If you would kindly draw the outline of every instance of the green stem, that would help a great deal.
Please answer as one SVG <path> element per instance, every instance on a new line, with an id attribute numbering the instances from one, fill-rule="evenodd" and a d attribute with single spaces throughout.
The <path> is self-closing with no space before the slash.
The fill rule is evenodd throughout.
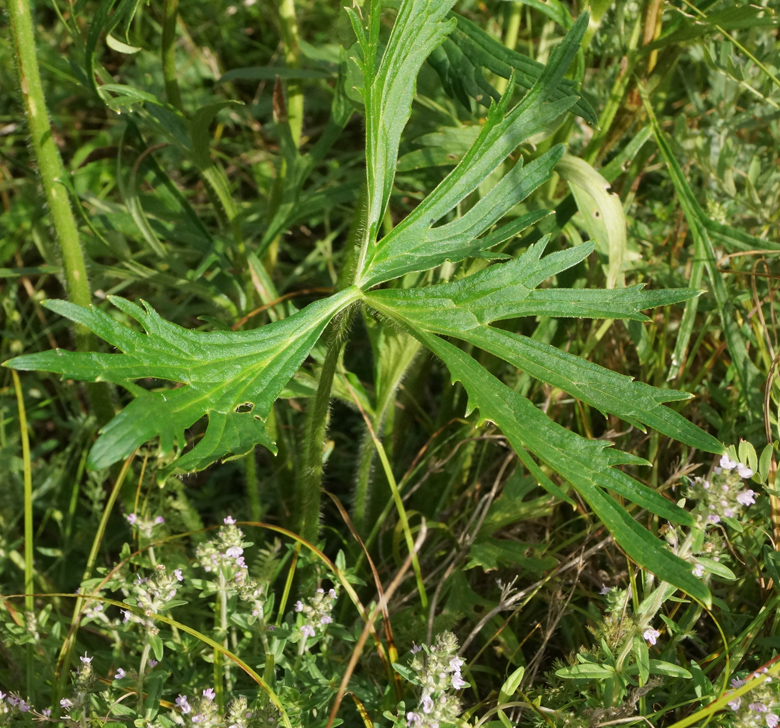
<path id="1" fill-rule="evenodd" d="M 144 698 L 143 687 L 146 668 L 150 651 L 150 643 L 147 641 L 143 649 L 139 665 L 136 687 L 138 703 L 138 712 L 141 713 L 143 709 Z"/>
<path id="2" fill-rule="evenodd" d="M 297 484 L 297 532 L 304 539 L 312 543 L 316 543 L 319 531 L 323 447 L 327 427 L 330 398 L 333 381 L 352 317 L 352 312 L 348 311 L 337 316 L 330 324 L 326 335 L 327 351 L 321 370 L 317 391 L 307 410 L 306 416 L 302 463 Z"/>
<path id="3" fill-rule="evenodd" d="M 257 473 L 257 465 L 254 450 L 245 456 L 244 460 L 246 483 L 251 519 L 256 522 L 262 521 L 262 507 L 259 495 L 259 485 Z"/>
<path id="4" fill-rule="evenodd" d="M 524 7 L 520 2 L 513 2 L 510 9 L 504 40 L 504 46 L 510 50 L 515 50 L 518 38 L 522 12 Z M 498 92 L 503 95 L 508 85 L 508 79 L 500 77 L 496 80 L 495 87 Z"/>
<path id="5" fill-rule="evenodd" d="M 91 297 L 85 261 L 74 216 L 70 204 L 66 187 L 59 182 L 65 174 L 51 128 L 38 66 L 32 19 L 29 0 L 8 0 L 7 7 L 10 18 L 20 87 L 42 186 L 61 253 L 68 297 L 72 302 L 84 307 L 91 306 Z M 92 384 L 87 387 L 93 409 L 100 422 L 107 422 L 114 414 L 108 390 L 104 384 Z M 76 347 L 80 352 L 93 349 L 93 335 L 84 327 L 78 324 L 75 328 Z"/>
<path id="6" fill-rule="evenodd" d="M 32 483 L 30 447 L 26 411 L 20 379 L 16 371 L 11 370 L 18 406 L 20 435 L 22 447 L 24 480 L 24 553 L 25 575 L 24 583 L 25 601 L 25 620 L 28 625 L 30 620 L 34 618 L 34 596 L 33 524 L 32 511 Z M 28 643 L 26 650 L 27 676 L 27 692 L 30 699 L 34 700 L 35 675 L 33 667 L 33 643 Z"/>
<path id="7" fill-rule="evenodd" d="M 221 642 L 223 647 L 227 648 L 227 605 L 226 584 L 224 575 L 220 568 L 219 578 L 219 582 L 216 605 L 215 626 L 217 629 L 217 637 Z M 224 693 L 223 676 L 226 670 L 226 666 L 224 663 L 222 651 L 214 648 L 214 674 L 216 698 L 220 713 L 223 713 L 225 700 Z"/>
<path id="8" fill-rule="evenodd" d="M 318 534 L 322 471 L 322 451 L 327 425 L 327 419 L 331 389 L 344 341 L 353 315 L 349 310 L 341 313 L 332 321 L 326 334 L 327 352 L 321 371 L 317 392 L 307 409 L 302 461 L 297 478 L 296 499 L 297 508 L 296 525 L 299 535 L 314 544 Z M 367 215 L 367 194 L 365 183 L 359 194 L 356 210 L 344 246 L 344 263 L 340 271 L 337 289 L 341 290 L 348 285 L 355 271 L 355 253 Z"/>
<path id="9" fill-rule="evenodd" d="M 180 90 L 177 78 L 175 53 L 176 45 L 176 23 L 178 8 L 178 0 L 164 0 L 163 9 L 162 52 L 162 58 L 163 74 L 167 98 L 170 104 L 182 111 L 182 102 Z"/>
<path id="10" fill-rule="evenodd" d="M 55 685 L 55 693 L 53 703 L 53 710 L 59 710 L 59 699 L 62 694 L 65 682 L 69 676 L 68 669 L 71 659 L 81 617 L 81 613 L 86 600 L 84 596 L 79 596 L 76 600 L 72 617 L 70 630 L 62 645 L 58 659 L 57 681 Z M 135 455 L 135 451 L 125 462 L 118 476 L 104 509 L 99 526 L 95 535 L 82 578 L 82 583 L 90 579 L 107 526 L 109 518 Z M 59 716 L 54 714 L 55 719 Z"/>
<path id="11" fill-rule="evenodd" d="M 278 10 L 285 62 L 288 68 L 300 68 L 300 63 L 301 54 L 297 21 L 294 0 L 279 0 Z M 287 84 L 287 116 L 291 135 L 294 145 L 299 147 L 302 130 L 304 99 L 302 86 L 300 80 L 290 80 Z"/>
<path id="12" fill-rule="evenodd" d="M 412 563 L 417 583 L 417 587 L 423 610 L 428 608 L 428 600 L 417 555 L 414 549 L 414 541 L 412 537 L 407 515 L 403 501 L 388 458 L 381 442 L 372 432 L 372 438 L 392 492 L 393 498 L 401 524 L 408 549 L 412 559 Z"/>

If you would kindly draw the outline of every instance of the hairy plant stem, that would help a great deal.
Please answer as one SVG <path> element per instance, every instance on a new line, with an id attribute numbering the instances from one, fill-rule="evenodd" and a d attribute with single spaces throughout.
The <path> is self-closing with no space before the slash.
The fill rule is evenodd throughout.
<path id="1" fill-rule="evenodd" d="M 168 103 L 182 111 L 182 100 L 176 72 L 175 47 L 176 35 L 176 24 L 178 8 L 178 0 L 164 0 L 163 7 L 162 54 L 163 75 Z"/>
<path id="2" fill-rule="evenodd" d="M 303 456 L 297 486 L 297 507 L 296 530 L 301 537 L 312 543 L 316 543 L 318 537 L 320 512 L 321 484 L 323 469 L 323 445 L 327 429 L 328 415 L 331 391 L 334 377 L 346 341 L 346 337 L 355 309 L 349 309 L 336 317 L 329 326 L 326 334 L 327 352 L 320 374 L 317 391 L 307 410 L 304 433 Z"/>
<path id="3" fill-rule="evenodd" d="M 329 326 L 325 335 L 327 354 L 322 366 L 317 392 L 307 409 L 304 434 L 303 456 L 296 483 L 296 505 L 295 524 L 298 534 L 315 544 L 318 536 L 323 465 L 322 460 L 323 446 L 327 425 L 330 396 L 333 382 L 354 311 L 353 307 L 337 315 Z M 365 183 L 359 194 L 356 209 L 344 247 L 344 258 L 346 262 L 340 272 L 336 288 L 340 291 L 349 285 L 356 272 L 357 250 L 365 225 L 367 210 L 367 189 Z"/>
<path id="4" fill-rule="evenodd" d="M 65 174 L 50 124 L 38 65 L 29 0 L 9 0 L 7 8 L 11 23 L 20 86 L 41 183 L 61 253 L 68 297 L 72 302 L 84 307 L 91 306 L 91 297 L 85 261 L 79 238 L 78 230 L 65 186 L 60 181 Z M 87 389 L 91 405 L 99 421 L 104 424 L 115 414 L 106 384 L 88 384 Z M 76 347 L 80 352 L 93 349 L 94 337 L 85 327 L 77 324 L 74 329 Z"/>

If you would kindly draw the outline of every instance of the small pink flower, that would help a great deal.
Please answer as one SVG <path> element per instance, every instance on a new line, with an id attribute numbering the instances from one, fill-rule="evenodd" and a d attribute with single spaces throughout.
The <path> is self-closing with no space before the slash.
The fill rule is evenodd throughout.
<path id="1" fill-rule="evenodd" d="M 91 663 L 93 658 L 88 656 L 86 652 L 85 652 L 84 656 L 82 656 L 79 658 L 82 663 L 83 664 L 87 665 Z"/>
<path id="2" fill-rule="evenodd" d="M 310 625 L 306 624 L 301 629 L 301 634 L 305 637 L 315 637 L 315 632 L 314 628 Z"/>
<path id="3" fill-rule="evenodd" d="M 233 525 L 237 522 L 236 521 L 232 516 L 228 516 L 223 519 L 223 523 L 226 525 Z"/>
<path id="4" fill-rule="evenodd" d="M 118 668 L 115 673 L 114 678 L 116 680 L 120 680 L 125 678 L 126 677 L 126 673 L 124 669 L 120 668 Z"/>
<path id="5" fill-rule="evenodd" d="M 700 564 L 696 564 L 695 568 L 692 570 L 692 574 L 698 578 L 702 578 L 704 575 L 704 567 Z"/>
<path id="6" fill-rule="evenodd" d="M 302 612 L 304 607 L 304 606 L 301 600 L 298 600 L 295 604 L 294 606 L 295 612 Z"/>
<path id="7" fill-rule="evenodd" d="M 754 471 L 748 467 L 741 463 L 738 463 L 737 467 L 737 471 L 740 477 L 746 479 L 752 478 Z"/>
<path id="8" fill-rule="evenodd" d="M 776 728 L 780 721 L 780 717 L 773 713 L 769 713 L 766 717 L 766 723 L 769 728 Z"/>
<path id="9" fill-rule="evenodd" d="M 156 525 L 160 525 L 164 523 L 165 521 L 164 517 L 160 516 L 157 516 L 154 520 L 154 524 Z"/>
<path id="10" fill-rule="evenodd" d="M 181 709 L 182 713 L 187 714 L 191 712 L 191 706 L 189 705 L 187 697 L 180 694 L 175 700 L 176 706 Z"/>
<path id="11" fill-rule="evenodd" d="M 238 559 L 243 554 L 243 548 L 236 546 L 234 546 L 227 549 L 226 555 L 234 559 Z"/>
<path id="12" fill-rule="evenodd" d="M 126 518 L 128 522 L 132 525 L 135 525 L 138 519 L 136 513 L 132 513 L 128 515 L 127 514 Z"/>
<path id="13" fill-rule="evenodd" d="M 741 697 L 738 697 L 728 703 L 728 705 L 731 710 L 736 712 L 740 707 L 741 705 Z"/>
<path id="14" fill-rule="evenodd" d="M 737 463 L 729 458 L 727 454 L 724 454 L 721 458 L 719 463 L 721 468 L 725 470 L 732 470 L 737 467 Z"/>
<path id="15" fill-rule="evenodd" d="M 215 690 L 212 688 L 206 688 L 208 689 L 204 689 L 202 693 L 205 698 L 209 701 L 213 701 L 215 698 Z"/>
<path id="16" fill-rule="evenodd" d="M 181 569 L 177 569 L 173 572 L 175 577 L 179 582 L 183 581 L 183 573 Z"/>
<path id="17" fill-rule="evenodd" d="M 451 680 L 452 688 L 456 690 L 460 690 L 468 686 L 468 683 L 464 680 L 459 672 L 454 674 L 453 673 Z"/>
<path id="18" fill-rule="evenodd" d="M 751 505 L 755 503 L 755 496 L 758 494 L 749 488 L 748 490 L 740 492 L 736 497 L 737 502 L 746 507 Z"/>
<path id="19" fill-rule="evenodd" d="M 657 640 L 660 635 L 660 632 L 652 628 L 648 628 L 643 632 L 643 637 L 649 644 L 654 645 L 657 643 Z"/>

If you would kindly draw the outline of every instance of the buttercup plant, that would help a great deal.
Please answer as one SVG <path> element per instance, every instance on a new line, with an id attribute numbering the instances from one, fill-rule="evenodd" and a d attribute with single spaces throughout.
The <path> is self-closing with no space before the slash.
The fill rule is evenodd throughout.
<path id="1" fill-rule="evenodd" d="M 382 225 L 391 194 L 402 133 L 409 118 L 418 73 L 425 60 L 454 30 L 459 21 L 448 15 L 455 0 L 403 0 L 391 32 L 380 54 L 381 1 L 372 0 L 364 13 L 346 9 L 355 40 L 348 62 L 364 113 L 366 128 L 365 218 L 354 250 L 346 256 L 339 291 L 286 318 L 252 331 L 203 333 L 185 330 L 162 319 L 150 306 L 111 296 L 111 303 L 144 326 L 145 335 L 125 327 L 98 307 L 85 308 L 63 301 L 48 301 L 47 307 L 93 330 L 123 354 L 53 351 L 17 357 L 4 364 L 15 369 L 53 371 L 78 380 L 112 382 L 136 393 L 136 398 L 105 427 L 90 453 L 90 467 L 105 468 L 159 435 L 160 479 L 174 472 L 201 470 L 218 460 L 246 455 L 259 443 L 276 452 L 267 425 L 274 402 L 328 328 L 328 348 L 316 392 L 308 411 L 307 437 L 296 495 L 296 529 L 305 540 L 317 541 L 319 520 L 323 438 L 334 377 L 344 343 L 342 333 L 358 304 L 406 331 L 440 359 L 468 393 L 469 407 L 500 428 L 520 459 L 542 486 L 561 498 L 569 498 L 539 464 L 557 473 L 584 499 L 635 561 L 702 600 L 710 600 L 705 586 L 604 490 L 610 490 L 675 522 L 688 523 L 688 514 L 615 466 L 645 462 L 609 448 L 606 441 L 583 438 L 552 421 L 529 400 L 500 381 L 446 337 L 457 339 L 491 354 L 602 411 L 651 427 L 692 447 L 720 454 L 722 444 L 664 404 L 689 395 L 653 388 L 597 366 L 552 346 L 490 324 L 524 316 L 595 317 L 643 321 L 642 309 L 685 301 L 699 294 L 693 289 L 642 292 L 641 285 L 626 289 L 573 291 L 538 286 L 585 260 L 593 250 L 593 242 L 544 256 L 550 238 L 543 238 L 517 258 L 475 270 L 454 281 L 427 286 L 421 274 L 443 264 L 483 258 L 547 215 L 535 210 L 501 223 L 521 201 L 549 180 L 565 149 L 559 144 L 525 162 L 521 157 L 482 199 L 458 218 L 452 214 L 524 144 L 572 111 L 593 123 L 595 114 L 564 78 L 588 26 L 588 12 L 581 14 L 544 68 L 532 67 L 530 89 L 516 106 L 509 107 L 519 75 L 513 75 L 505 94 L 491 105 L 483 127 L 451 173 L 405 218 L 383 236 Z M 178 382 L 183 386 L 163 391 L 140 391 L 132 380 L 149 377 Z M 185 431 L 206 414 L 209 425 L 200 441 L 188 450 Z M 399 289 L 394 282 L 405 276 L 416 285 Z M 360 493 L 357 502 L 371 500 Z"/>
<path id="2" fill-rule="evenodd" d="M 0 492 L 0 728 L 522 728 L 633 725 L 779 728 L 780 491 L 777 477 L 778 331 L 773 284 L 780 171 L 772 164 L 778 135 L 777 14 L 771 3 L 719 0 L 535 1 L 369 0 L 337 4 L 222 0 L 206 3 L 47 0 L 31 14 L 30 0 L 8 4 L 14 42 L 0 47 L 28 113 L 22 124 L 13 92 L 1 94 L 0 215 L 1 357 L 9 368 L 0 396 L 0 455 L 6 467 Z M 48 101 L 36 76 L 38 58 L 53 82 Z"/>

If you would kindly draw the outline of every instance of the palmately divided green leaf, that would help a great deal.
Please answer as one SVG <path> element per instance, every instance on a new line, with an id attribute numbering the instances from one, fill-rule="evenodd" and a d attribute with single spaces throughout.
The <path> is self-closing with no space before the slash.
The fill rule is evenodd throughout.
<path id="1" fill-rule="evenodd" d="M 531 90 L 516 107 L 507 113 L 511 86 L 500 102 L 491 108 L 483 128 L 473 145 L 457 166 L 419 206 L 376 245 L 369 239 L 362 268 L 358 273 L 357 283 L 364 289 L 412 271 L 425 270 L 447 261 L 459 261 L 496 243 L 489 237 L 480 241 L 478 236 L 498 221 L 535 189 L 547 181 L 564 151 L 559 145 L 524 167 L 519 161 L 495 187 L 461 218 L 439 227 L 433 226 L 476 189 L 520 143 L 541 130 L 575 103 L 577 96 L 567 96 L 551 101 L 576 51 L 587 26 L 583 15 L 553 54 L 550 61 Z"/>
<path id="2" fill-rule="evenodd" d="M 276 451 L 264 425 L 272 404 L 302 363 L 332 317 L 358 297 L 356 289 L 350 288 L 325 300 L 314 303 L 291 317 L 250 332 L 194 332 L 165 321 L 147 305 L 143 308 L 123 298 L 111 297 L 112 303 L 144 326 L 145 334 L 130 329 L 97 308 L 86 309 L 65 301 L 46 301 L 46 307 L 86 327 L 124 353 L 120 354 L 82 353 L 58 350 L 17 357 L 4 365 L 20 370 L 52 371 L 82 381 L 108 381 L 124 386 L 137 394 L 136 399 L 105 427 L 90 453 L 89 467 L 102 468 L 128 456 L 140 445 L 159 435 L 161 455 L 185 449 L 185 431 L 206 414 L 210 418 L 204 437 L 173 464 L 177 470 L 199 470 L 222 458 L 244 455 L 258 443 Z M 183 387 L 150 392 L 132 384 L 133 379 L 151 378 L 181 383 Z"/>
<path id="3" fill-rule="evenodd" d="M 636 563 L 706 603 L 712 601 L 707 588 L 700 580 L 692 575 L 690 565 L 669 551 L 664 544 L 636 522 L 623 506 L 602 491 L 606 487 L 665 518 L 687 524 L 693 520 L 690 515 L 651 489 L 640 484 L 612 466 L 629 460 L 630 456 L 610 450 L 609 443 L 601 440 L 587 440 L 553 422 L 527 399 L 513 391 L 493 376 L 466 353 L 439 337 L 424 332 L 414 331 L 419 340 L 446 364 L 454 381 L 460 381 L 468 393 L 471 406 L 480 410 L 481 417 L 496 423 L 517 452 L 526 448 L 571 483 L 614 536 L 617 542 Z"/>
<path id="4" fill-rule="evenodd" d="M 572 291 L 556 288 L 535 290 L 539 284 L 584 259 L 593 249 L 591 243 L 541 257 L 546 244 L 544 239 L 513 261 L 494 265 L 459 281 L 413 290 L 386 290 L 371 292 L 366 299 L 370 304 L 414 330 L 459 338 L 503 359 L 538 379 L 561 389 L 604 412 L 614 414 L 637 426 L 648 425 L 669 436 L 705 451 L 721 452 L 722 444 L 663 403 L 688 398 L 688 394 L 654 388 L 533 339 L 487 325 L 493 321 L 537 314 L 621 318 L 642 320 L 641 309 L 684 301 L 698 293 L 688 289 L 643 292 L 639 286 L 627 289 Z"/>
<path id="5" fill-rule="evenodd" d="M 357 61 L 363 76 L 364 87 L 358 90 L 363 97 L 366 109 L 366 153 L 368 197 L 367 236 L 374 237 L 385 211 L 392 187 L 401 135 L 410 115 L 419 70 L 429 55 L 455 27 L 455 21 L 445 19 L 455 0 L 412 0 L 401 5 L 379 65 L 375 69 L 379 38 L 379 20 L 382 4 L 373 0 L 370 15 L 370 24 L 368 36 L 363 32 L 354 12 L 349 13 L 361 47 L 363 58 Z"/>

